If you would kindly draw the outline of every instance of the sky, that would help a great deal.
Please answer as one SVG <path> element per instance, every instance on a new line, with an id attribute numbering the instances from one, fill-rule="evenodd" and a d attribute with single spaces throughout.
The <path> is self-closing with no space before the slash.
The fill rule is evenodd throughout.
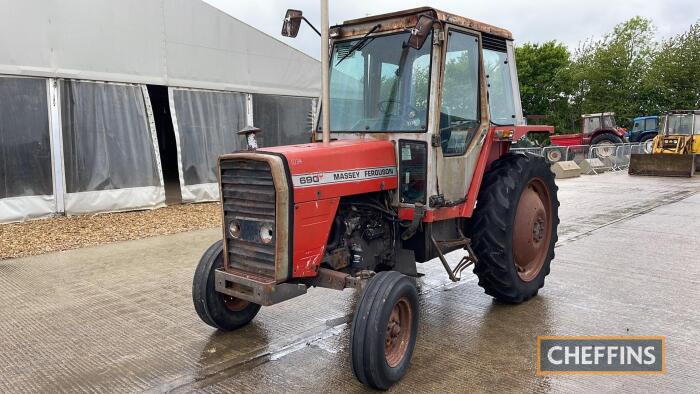
<path id="1" fill-rule="evenodd" d="M 429 5 L 448 12 L 474 19 L 507 29 L 513 33 L 516 43 L 558 40 L 573 49 L 582 41 L 588 38 L 598 38 L 612 30 L 615 25 L 637 15 L 652 19 L 657 29 L 657 39 L 669 37 L 684 31 L 693 23 L 700 19 L 700 0 L 583 0 L 573 1 L 539 0 L 520 1 L 516 0 L 492 0 L 488 1 L 446 0 L 421 1 L 405 0 L 330 0 L 330 24 L 340 24 L 343 20 Z M 298 37 L 293 39 L 280 36 L 284 12 L 289 8 L 299 9 L 317 28 L 320 23 L 320 2 L 316 0 L 203 0 L 244 22 L 318 59 L 320 51 L 319 37 L 307 26 L 302 25 Z"/>

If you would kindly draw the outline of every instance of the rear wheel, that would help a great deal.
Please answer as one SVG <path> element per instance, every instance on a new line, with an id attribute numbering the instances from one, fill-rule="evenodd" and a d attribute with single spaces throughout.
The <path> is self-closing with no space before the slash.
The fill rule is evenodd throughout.
<path id="1" fill-rule="evenodd" d="M 352 368 L 355 375 L 360 382 L 377 389 L 386 390 L 401 379 L 407 372 L 415 345 L 418 321 L 418 294 L 414 283 L 406 276 L 395 271 L 383 271 L 373 277 L 357 303 L 357 309 L 352 322 L 351 345 Z"/>
<path id="2" fill-rule="evenodd" d="M 601 159 L 609 157 L 614 155 L 616 149 L 615 144 L 623 143 L 623 140 L 619 136 L 609 133 L 601 134 L 593 138 L 590 144 L 595 147 L 595 152 L 597 157 Z"/>
<path id="3" fill-rule="evenodd" d="M 229 331 L 239 328 L 247 324 L 256 316 L 260 309 L 260 305 L 220 293 L 215 290 L 214 273 L 217 268 L 223 267 L 223 241 L 217 241 L 207 249 L 201 258 L 194 275 L 192 293 L 194 307 L 199 317 L 207 324 L 220 330 Z"/>
<path id="4" fill-rule="evenodd" d="M 478 204 L 471 223 L 472 246 L 478 260 L 473 272 L 479 277 L 479 285 L 484 288 L 486 293 L 503 302 L 520 303 L 536 295 L 550 271 L 550 263 L 554 256 L 554 247 L 557 240 L 558 210 L 557 187 L 554 182 L 554 176 L 545 160 L 540 157 L 510 154 L 496 161 L 485 175 L 478 198 Z"/>

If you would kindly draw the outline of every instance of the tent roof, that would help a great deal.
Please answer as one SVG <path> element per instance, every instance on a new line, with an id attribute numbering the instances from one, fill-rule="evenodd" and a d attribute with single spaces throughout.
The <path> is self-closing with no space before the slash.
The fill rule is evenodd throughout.
<path id="1" fill-rule="evenodd" d="M 199 0 L 88 0 L 27 2 L 23 0 L 6 0 L 0 19 L 0 74 L 55 77 L 153 84 L 206 89 L 232 90 L 246 92 L 318 97 L 320 91 L 320 65 L 318 61 Z"/>

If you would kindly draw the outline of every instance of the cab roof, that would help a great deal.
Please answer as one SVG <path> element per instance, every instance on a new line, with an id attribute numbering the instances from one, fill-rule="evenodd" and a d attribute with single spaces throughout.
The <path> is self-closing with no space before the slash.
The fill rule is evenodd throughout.
<path id="1" fill-rule="evenodd" d="M 382 20 L 393 19 L 399 19 L 422 14 L 428 14 L 439 21 L 467 28 L 509 40 L 513 40 L 511 32 L 505 29 L 464 17 L 449 13 L 430 7 L 419 7 L 395 12 L 376 15 L 344 21 L 341 26 L 360 25 Z"/>

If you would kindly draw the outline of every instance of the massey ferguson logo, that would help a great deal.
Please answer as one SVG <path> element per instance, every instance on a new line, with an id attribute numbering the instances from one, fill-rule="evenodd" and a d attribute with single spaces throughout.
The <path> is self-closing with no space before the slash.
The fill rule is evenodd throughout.
<path id="1" fill-rule="evenodd" d="M 351 171 L 349 172 L 334 173 L 332 178 L 336 181 L 341 180 L 360 179 L 360 171 Z"/>
<path id="2" fill-rule="evenodd" d="M 396 167 L 381 167 L 377 168 L 357 169 L 352 170 L 324 172 L 318 173 L 298 175 L 293 176 L 293 183 L 294 187 L 304 187 L 327 184 L 358 181 L 379 178 L 392 177 L 396 176 Z"/>

